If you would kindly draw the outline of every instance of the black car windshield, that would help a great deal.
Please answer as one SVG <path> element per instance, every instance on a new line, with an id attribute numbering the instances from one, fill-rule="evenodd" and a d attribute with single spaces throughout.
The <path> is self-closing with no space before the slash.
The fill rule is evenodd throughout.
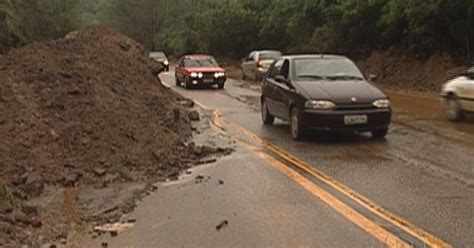
<path id="1" fill-rule="evenodd" d="M 259 58 L 259 60 L 273 60 L 282 55 L 280 52 L 262 52 L 264 53 L 260 53 Z"/>
<path id="2" fill-rule="evenodd" d="M 295 69 L 294 70 L 296 78 L 302 80 L 365 80 L 363 75 L 355 64 L 348 59 L 336 58 L 337 59 L 329 58 L 306 58 L 304 59 L 296 59 L 294 65 Z"/>
<path id="3" fill-rule="evenodd" d="M 185 59 L 184 61 L 185 67 L 214 67 L 218 66 L 218 65 L 217 61 L 213 58 L 202 58 L 200 59 Z"/>

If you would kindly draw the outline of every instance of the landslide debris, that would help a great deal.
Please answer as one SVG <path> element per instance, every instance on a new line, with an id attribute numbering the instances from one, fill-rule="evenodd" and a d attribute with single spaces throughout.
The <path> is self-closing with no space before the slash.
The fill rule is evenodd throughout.
<path id="1" fill-rule="evenodd" d="M 378 75 L 376 83 L 388 89 L 397 90 L 404 90 L 426 92 L 439 92 L 442 86 L 447 80 L 466 72 L 467 67 L 460 65 L 453 61 L 449 55 L 443 54 L 435 54 L 426 60 L 421 59 L 395 49 L 390 49 L 382 51 L 374 51 L 371 56 L 357 64 L 366 72 Z"/>
<path id="2" fill-rule="evenodd" d="M 35 213 L 26 214 L 21 208 L 14 206 L 7 196 L 14 196 L 17 201 L 31 201 L 53 188 L 70 187 L 91 184 L 106 185 L 110 183 L 131 182 L 141 182 L 166 178 L 172 176 L 207 157 L 210 153 L 199 152 L 202 148 L 191 142 L 192 132 L 191 120 L 199 120 L 199 116 L 189 110 L 192 104 L 163 86 L 157 76 L 162 67 L 144 55 L 144 49 L 140 44 L 112 29 L 100 27 L 93 27 L 86 30 L 73 32 L 61 39 L 32 44 L 11 51 L 0 59 L 0 209 L 0 246 L 9 242 L 30 243 L 28 232 L 20 232 L 21 228 L 42 228 Z M 216 153 L 225 151 L 221 149 L 204 149 Z M 49 225 L 55 225 L 54 219 Z"/>

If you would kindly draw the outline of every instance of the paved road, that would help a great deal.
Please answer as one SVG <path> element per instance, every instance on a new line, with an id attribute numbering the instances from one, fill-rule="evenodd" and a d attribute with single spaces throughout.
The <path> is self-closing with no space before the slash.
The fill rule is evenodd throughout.
<path id="1" fill-rule="evenodd" d="M 437 121 L 429 121 L 435 116 L 418 115 L 415 108 L 407 108 L 403 95 L 394 95 L 397 104 L 394 122 L 386 141 L 373 141 L 366 135 L 353 134 L 313 136 L 302 142 L 291 141 L 287 124 L 279 122 L 272 127 L 266 127 L 261 124 L 258 106 L 258 86 L 230 79 L 225 91 L 211 89 L 185 90 L 174 86 L 173 72 L 161 75 L 162 80 L 174 90 L 194 100 L 203 108 L 215 114 L 215 124 L 221 127 L 239 142 L 238 151 L 218 164 L 198 169 L 198 173 L 212 177 L 207 183 L 197 184 L 192 180 L 185 180 L 162 187 L 140 205 L 135 213 L 138 219 L 135 227 L 108 241 L 119 247 L 220 246 L 270 246 L 291 247 L 298 246 L 321 247 L 402 247 L 407 244 L 422 247 L 437 246 L 474 247 L 474 150 L 471 145 L 473 136 L 471 123 L 462 123 L 459 129 L 443 122 L 436 116 Z M 228 220 L 229 226 L 217 232 L 214 227 L 222 220 Z M 218 179 L 224 180 L 225 184 L 218 187 Z"/>

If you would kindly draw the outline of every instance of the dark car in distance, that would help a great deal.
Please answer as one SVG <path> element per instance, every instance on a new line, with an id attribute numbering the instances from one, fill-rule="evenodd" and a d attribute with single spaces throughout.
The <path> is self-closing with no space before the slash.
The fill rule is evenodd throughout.
<path id="1" fill-rule="evenodd" d="M 350 131 L 371 132 L 372 136 L 379 139 L 384 138 L 387 134 L 391 120 L 391 108 L 389 99 L 383 92 L 370 83 L 367 78 L 351 60 L 344 56 L 326 55 L 297 55 L 293 56 L 284 56 L 277 59 L 271 66 L 268 73 L 262 83 L 261 108 L 261 113 L 264 124 L 271 125 L 276 117 L 290 122 L 291 134 L 295 140 L 301 139 L 307 130 L 330 131 Z"/>
<path id="2" fill-rule="evenodd" d="M 218 89 L 223 89 L 225 85 L 227 79 L 224 68 L 220 67 L 217 61 L 214 57 L 210 55 L 196 54 L 190 54 L 182 57 L 178 62 L 178 64 L 175 70 L 175 75 L 176 85 L 180 87 L 183 83 L 186 89 L 198 86 L 212 86 L 217 85 Z"/>
<path id="3" fill-rule="evenodd" d="M 166 72 L 169 71 L 169 61 L 165 53 L 163 52 L 157 51 L 159 52 L 150 52 L 149 57 L 155 61 L 161 64 Z"/>

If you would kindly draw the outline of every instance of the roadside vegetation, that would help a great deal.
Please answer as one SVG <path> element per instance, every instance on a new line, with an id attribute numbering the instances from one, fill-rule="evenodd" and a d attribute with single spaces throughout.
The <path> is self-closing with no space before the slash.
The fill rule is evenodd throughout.
<path id="1" fill-rule="evenodd" d="M 114 27 L 142 43 L 149 49 L 162 49 L 173 55 L 177 55 L 190 51 L 210 52 L 222 57 L 238 59 L 245 55 L 248 51 L 257 48 L 272 48 L 290 52 L 323 52 L 344 53 L 356 57 L 370 56 L 371 51 L 393 47 L 426 58 L 438 51 L 466 61 L 470 59 L 474 43 L 474 2 L 470 0 L 415 0 L 409 1 L 391 0 L 236 0 L 101 0 L 94 1 L 82 0 L 0 0 L 0 50 L 4 51 L 9 47 L 47 38 L 61 36 L 71 30 L 94 24 L 102 24 Z"/>

